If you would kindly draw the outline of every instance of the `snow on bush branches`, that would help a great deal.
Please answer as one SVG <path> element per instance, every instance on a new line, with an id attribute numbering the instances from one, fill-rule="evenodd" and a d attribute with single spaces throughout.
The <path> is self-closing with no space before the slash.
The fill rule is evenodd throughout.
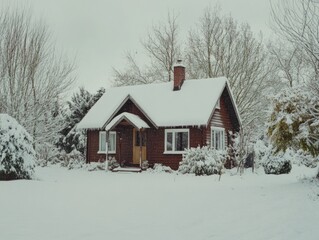
<path id="1" fill-rule="evenodd" d="M 183 154 L 183 158 L 180 164 L 178 171 L 184 174 L 187 173 L 195 173 L 196 176 L 203 175 L 221 174 L 225 162 L 226 156 L 226 151 L 217 151 L 206 146 L 205 146 L 201 148 L 200 147 L 187 149 L 185 153 Z"/>
<path id="2" fill-rule="evenodd" d="M 274 101 L 272 113 L 268 129 L 268 134 L 276 150 L 276 152 L 283 151 L 290 147 L 296 150 L 301 149 L 310 153 L 314 156 L 319 155 L 319 97 L 315 94 L 311 93 L 307 87 L 302 85 L 284 90 L 274 98 Z"/>
<path id="3" fill-rule="evenodd" d="M 13 118 L 6 114 L 0 114 L 0 180 L 25 179 L 30 179 L 33 173 L 33 170 L 35 166 L 35 152 L 32 145 L 32 138 L 24 128 Z"/>
<path id="4" fill-rule="evenodd" d="M 292 167 L 291 162 L 291 154 L 290 156 L 289 152 L 283 153 L 285 152 L 279 152 L 279 153 L 272 155 L 268 155 L 268 156 L 265 160 L 263 166 L 264 166 L 264 170 L 266 174 L 277 174 L 275 175 L 284 174 L 288 174 L 291 170 Z"/>

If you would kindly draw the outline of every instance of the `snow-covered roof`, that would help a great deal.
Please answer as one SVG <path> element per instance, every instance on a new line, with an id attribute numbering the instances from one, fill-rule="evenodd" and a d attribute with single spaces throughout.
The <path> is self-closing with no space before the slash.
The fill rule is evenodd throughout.
<path id="1" fill-rule="evenodd" d="M 113 118 L 111 122 L 107 124 L 107 125 L 105 128 L 106 131 L 110 130 L 118 124 L 123 120 L 126 120 L 136 128 L 140 129 L 145 128 L 149 128 L 148 124 L 142 120 L 139 116 L 126 112 L 124 112 Z"/>
<path id="2" fill-rule="evenodd" d="M 220 97 L 223 91 L 228 84 L 227 78 L 223 77 L 218 78 L 185 80 L 180 91 L 173 91 L 173 83 L 171 82 L 152 84 L 131 86 L 117 87 L 107 89 L 106 92 L 94 106 L 90 110 L 78 125 L 78 128 L 92 129 L 101 128 L 110 122 L 119 109 L 123 106 L 128 99 L 132 100 L 152 123 L 157 127 L 178 126 L 192 126 L 207 125 L 212 112 L 215 108 L 217 101 Z M 235 103 L 234 105 L 236 113 L 239 119 L 238 111 Z M 231 90 L 229 91 L 232 99 Z"/>

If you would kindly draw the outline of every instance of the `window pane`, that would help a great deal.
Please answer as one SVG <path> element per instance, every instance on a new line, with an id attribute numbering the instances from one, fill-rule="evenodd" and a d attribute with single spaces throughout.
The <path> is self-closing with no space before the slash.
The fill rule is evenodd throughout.
<path id="1" fill-rule="evenodd" d="M 110 151 L 115 152 L 116 148 L 116 133 L 109 133 L 108 149 L 108 151 Z"/>
<path id="2" fill-rule="evenodd" d="M 220 148 L 221 150 L 224 149 L 224 131 L 220 131 Z"/>
<path id="3" fill-rule="evenodd" d="M 172 147 L 173 145 L 172 140 L 173 140 L 172 136 L 172 132 L 167 132 L 166 135 L 166 151 L 172 151 Z"/>
<path id="4" fill-rule="evenodd" d="M 224 130 L 215 129 L 213 130 L 212 131 L 212 141 L 211 145 L 213 149 L 214 147 L 216 150 L 220 150 L 224 149 L 224 140 L 225 142 L 224 135 Z"/>
<path id="5" fill-rule="evenodd" d="M 176 132 L 175 135 L 175 151 L 184 151 L 185 148 L 188 148 L 188 133 L 186 132 Z"/>
<path id="6" fill-rule="evenodd" d="M 216 106 L 216 108 L 220 109 L 220 99 L 218 99 Z"/>
<path id="7" fill-rule="evenodd" d="M 218 150 L 222 147 L 220 145 L 221 139 L 220 135 L 221 137 L 220 133 L 222 133 L 220 131 L 216 131 L 216 149 Z"/>
<path id="8" fill-rule="evenodd" d="M 106 133 L 104 132 L 100 132 L 100 149 L 98 149 L 102 152 L 105 152 L 106 150 Z"/>

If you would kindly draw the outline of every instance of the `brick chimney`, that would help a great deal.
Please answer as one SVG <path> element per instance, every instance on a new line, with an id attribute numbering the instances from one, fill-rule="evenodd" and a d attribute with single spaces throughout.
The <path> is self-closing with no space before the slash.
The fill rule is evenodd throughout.
<path id="1" fill-rule="evenodd" d="M 182 63 L 182 60 L 178 60 L 177 62 L 178 63 L 174 65 L 174 86 L 173 91 L 177 91 L 180 90 L 185 79 L 185 67 Z"/>

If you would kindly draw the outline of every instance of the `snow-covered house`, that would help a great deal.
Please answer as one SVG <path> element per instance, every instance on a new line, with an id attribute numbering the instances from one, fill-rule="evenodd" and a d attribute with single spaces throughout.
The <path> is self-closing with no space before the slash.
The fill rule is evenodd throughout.
<path id="1" fill-rule="evenodd" d="M 149 164 L 160 163 L 177 169 L 182 158 L 182 154 L 185 148 L 208 145 L 216 149 L 224 149 L 230 142 L 230 132 L 237 132 L 241 126 L 239 114 L 228 82 L 225 77 L 203 79 L 185 80 L 185 67 L 180 64 L 174 67 L 174 82 L 110 88 L 90 110 L 78 125 L 78 128 L 87 129 L 87 162 L 94 162 L 103 160 L 107 157 L 114 156 L 120 163 L 139 166 L 143 160 L 148 160 Z"/>

